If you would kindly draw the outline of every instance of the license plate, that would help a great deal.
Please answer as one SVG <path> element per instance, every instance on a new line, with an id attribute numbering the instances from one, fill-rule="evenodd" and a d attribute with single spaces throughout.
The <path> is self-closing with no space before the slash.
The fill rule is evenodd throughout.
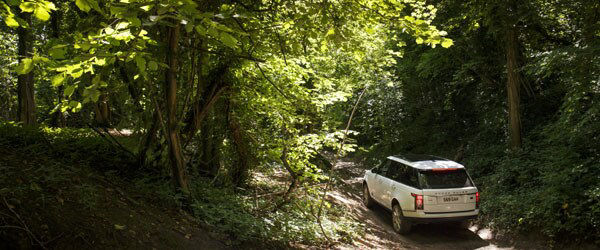
<path id="1" fill-rule="evenodd" d="M 456 202 L 460 200 L 460 197 L 458 196 L 445 196 L 447 197 L 442 197 L 442 201 L 445 203 L 452 203 Z"/>

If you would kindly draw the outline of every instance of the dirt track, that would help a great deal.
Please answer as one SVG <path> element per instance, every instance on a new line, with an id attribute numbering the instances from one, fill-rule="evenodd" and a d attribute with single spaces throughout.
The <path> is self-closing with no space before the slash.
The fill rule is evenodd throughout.
<path id="1" fill-rule="evenodd" d="M 378 206 L 372 209 L 365 208 L 361 202 L 362 178 L 365 168 L 354 162 L 348 161 L 341 161 L 336 165 L 336 170 L 344 180 L 344 185 L 330 193 L 330 198 L 337 200 L 338 202 L 347 206 L 353 211 L 353 217 L 359 221 L 363 221 L 366 228 L 365 236 L 359 239 L 356 245 L 347 245 L 337 246 L 341 249 L 354 249 L 358 248 L 365 249 L 513 249 L 510 247 L 501 247 L 491 242 L 492 238 L 490 230 L 486 229 L 478 230 L 475 225 L 468 229 L 457 228 L 447 224 L 440 224 L 418 225 L 413 228 L 413 232 L 407 235 L 400 235 L 394 232 L 391 223 L 391 215 L 387 210 L 382 207 Z"/>

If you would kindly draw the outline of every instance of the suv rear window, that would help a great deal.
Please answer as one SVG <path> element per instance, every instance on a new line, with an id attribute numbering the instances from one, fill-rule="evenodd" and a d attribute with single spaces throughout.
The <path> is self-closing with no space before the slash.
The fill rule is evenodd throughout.
<path id="1" fill-rule="evenodd" d="M 453 188 L 472 187 L 473 185 L 464 169 L 457 169 L 459 170 L 443 171 L 419 171 L 419 184 L 422 189 L 438 189 Z"/>

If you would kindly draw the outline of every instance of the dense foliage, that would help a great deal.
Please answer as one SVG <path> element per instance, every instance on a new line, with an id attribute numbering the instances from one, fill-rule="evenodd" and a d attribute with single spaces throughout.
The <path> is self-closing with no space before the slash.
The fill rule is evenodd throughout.
<path id="1" fill-rule="evenodd" d="M 330 159 L 359 149 L 371 162 L 391 153 L 410 152 L 440 155 L 465 163 L 483 193 L 481 223 L 499 231 L 538 230 L 552 239 L 599 240 L 600 230 L 600 80 L 600 2 L 591 0 L 574 1 L 510 0 L 351 0 L 317 1 L 240 0 L 224 1 L 198 0 L 131 0 L 109 1 L 85 0 L 9 0 L 0 2 L 0 116 L 3 120 L 19 122 L 2 124 L 0 146 L 12 146 L 35 153 L 44 150 L 54 157 L 63 157 L 130 180 L 166 206 L 181 207 L 210 225 L 241 240 L 258 238 L 312 242 L 349 240 L 356 225 L 322 198 L 336 175 Z M 266 188 L 277 195 L 251 203 L 252 189 L 263 184 L 253 182 L 256 172 L 285 171 L 287 185 Z M 344 131 L 355 103 L 359 104 L 350 131 Z M 51 143 L 40 145 L 40 138 Z"/>
<path id="2" fill-rule="evenodd" d="M 596 1 L 521 1 L 512 6 L 504 1 L 437 1 L 438 12 L 434 24 L 449 32 L 448 36 L 454 40 L 454 46 L 448 49 L 429 49 L 410 43 L 404 49 L 404 55 L 393 69 L 395 76 L 390 84 L 379 86 L 368 94 L 355 123 L 360 132 L 359 144 L 368 146 L 367 150 L 378 155 L 407 151 L 440 155 L 463 162 L 470 171 L 482 192 L 483 202 L 481 222 L 497 229 L 519 232 L 540 231 L 556 240 L 595 239 L 600 235 L 599 193 L 600 173 L 599 112 L 600 91 L 599 72 L 600 29 L 598 16 L 599 6 Z M 520 148 L 509 150 L 507 107 L 507 84 L 506 27 L 514 15 L 520 17 L 514 24 L 519 33 L 519 72 L 522 76 L 520 103 L 523 142 Z"/>

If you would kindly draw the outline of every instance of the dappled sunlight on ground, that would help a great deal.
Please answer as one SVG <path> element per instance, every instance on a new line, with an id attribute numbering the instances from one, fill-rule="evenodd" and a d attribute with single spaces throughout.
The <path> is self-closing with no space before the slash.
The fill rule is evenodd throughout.
<path id="1" fill-rule="evenodd" d="M 475 225 L 467 229 L 458 228 L 448 224 L 439 224 L 417 225 L 413 227 L 413 232 L 407 235 L 400 235 L 393 231 L 391 213 L 380 205 L 368 210 L 362 203 L 362 184 L 364 172 L 368 168 L 355 161 L 344 159 L 336 163 L 335 174 L 340 178 L 336 185 L 327 194 L 327 199 L 331 202 L 345 207 L 351 212 L 349 216 L 363 225 L 363 231 L 357 233 L 362 236 L 355 239 L 353 244 L 336 244 L 333 249 L 487 249 L 513 249 L 500 247 L 492 242 L 494 236 L 491 230 L 486 228 L 479 228 Z M 273 192 L 285 190 L 290 182 L 290 176 L 286 171 L 280 168 L 274 168 L 274 172 L 264 173 L 258 170 L 253 175 L 252 185 L 261 189 L 265 188 L 264 192 Z M 305 248 L 299 245 L 300 248 Z"/>

